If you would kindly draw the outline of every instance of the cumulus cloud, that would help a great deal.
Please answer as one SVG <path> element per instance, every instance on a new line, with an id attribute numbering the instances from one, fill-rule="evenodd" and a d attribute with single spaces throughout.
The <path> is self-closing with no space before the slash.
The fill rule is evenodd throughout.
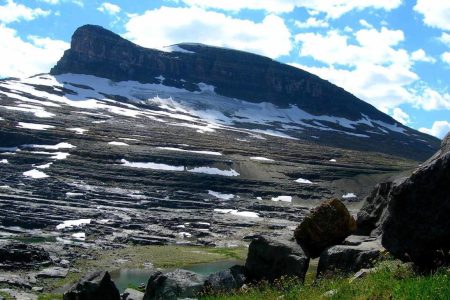
<path id="1" fill-rule="evenodd" d="M 416 106 L 428 111 L 432 110 L 443 109 L 450 110 L 450 94 L 446 93 L 441 93 L 435 90 L 428 87 L 426 87 L 415 92 L 414 103 Z"/>
<path id="2" fill-rule="evenodd" d="M 301 7 L 305 8 L 313 15 L 319 12 L 322 12 L 326 14 L 328 18 L 338 18 L 344 14 L 354 10 L 361 10 L 369 8 L 378 9 L 389 11 L 398 7 L 402 2 L 402 0 L 323 0 L 248 0 L 244 1 L 240 0 L 216 0 L 212 1 L 204 0 L 180 0 L 188 5 L 203 8 L 211 8 L 229 11 L 238 11 L 246 9 L 257 10 L 263 10 L 270 13 L 287 13 L 292 11 L 297 7 Z"/>
<path id="3" fill-rule="evenodd" d="M 441 56 L 442 61 L 443 61 L 448 64 L 450 64 L 450 52 L 444 52 Z"/>
<path id="4" fill-rule="evenodd" d="M 440 42 L 441 42 L 445 45 L 450 48 L 450 34 L 448 34 L 444 32 L 443 32 L 439 38 L 438 38 Z"/>
<path id="5" fill-rule="evenodd" d="M 39 17 L 43 16 L 47 16 L 52 12 L 47 10 L 43 10 L 39 8 L 30 8 L 22 4 L 18 4 L 11 0 L 7 0 L 5 5 L 0 6 L 0 23 L 6 24 L 10 23 L 24 20 L 25 21 L 30 21 Z"/>
<path id="6" fill-rule="evenodd" d="M 0 24 L 0 39 L 2 42 L 2 47 L 0 47 L 0 57 L 7 58 L 0 60 L 0 77 L 12 76 L 17 77 L 21 77 L 33 75 L 39 73 L 47 73 L 62 55 L 64 51 L 69 48 L 69 44 L 63 41 L 50 39 L 45 37 L 31 36 L 24 40 L 18 36 L 15 30 Z"/>
<path id="7" fill-rule="evenodd" d="M 392 114 L 391 114 L 393 118 L 404 125 L 410 123 L 410 116 L 400 108 L 397 107 L 393 109 Z"/>
<path id="8" fill-rule="evenodd" d="M 435 121 L 432 126 L 431 128 L 421 128 L 418 130 L 424 133 L 432 135 L 441 139 L 450 131 L 450 123 L 446 121 Z"/>
<path id="9" fill-rule="evenodd" d="M 431 63 L 435 63 L 436 61 L 436 59 L 432 57 L 427 55 L 425 51 L 423 49 L 419 49 L 411 53 L 411 59 L 414 61 L 427 62 Z"/>
<path id="10" fill-rule="evenodd" d="M 418 0 L 414 8 L 415 11 L 423 15 L 423 22 L 428 26 L 445 30 L 450 30 L 450 1 L 436 0 Z"/>
<path id="11" fill-rule="evenodd" d="M 120 6 L 107 2 L 103 2 L 97 9 L 98 11 L 112 15 L 114 15 L 120 12 L 121 10 Z"/>
<path id="12" fill-rule="evenodd" d="M 310 17 L 304 22 L 303 22 L 296 20 L 294 23 L 294 25 L 298 28 L 324 28 L 329 27 L 329 23 L 327 21 L 323 20 L 316 19 L 315 17 Z"/>
<path id="13" fill-rule="evenodd" d="M 292 48 L 291 35 L 283 19 L 275 15 L 269 15 L 259 22 L 235 18 L 218 12 L 206 11 L 199 8 L 181 8 L 161 7 L 161 8 L 147 11 L 140 15 L 131 15 L 129 20 L 125 25 L 126 30 L 125 37 L 142 46 L 161 49 L 165 46 L 182 42 L 198 42 L 216 46 L 227 47 L 258 53 L 274 58 L 289 54 Z"/>

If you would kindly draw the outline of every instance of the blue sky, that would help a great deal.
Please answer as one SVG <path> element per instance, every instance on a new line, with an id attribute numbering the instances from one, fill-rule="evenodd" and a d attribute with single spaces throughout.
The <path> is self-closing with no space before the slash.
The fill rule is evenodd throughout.
<path id="1" fill-rule="evenodd" d="M 87 23 L 101 25 L 145 47 L 158 48 L 181 42 L 197 42 L 240 49 L 261 54 L 309 71 L 342 87 L 409 126 L 440 137 L 450 130 L 450 1 L 446 0 L 208 0 L 149 0 L 115 1 L 59 0 L 0 0 L 0 77 L 11 76 L 19 77 L 48 72 L 69 45 L 71 35 L 76 28 Z"/>

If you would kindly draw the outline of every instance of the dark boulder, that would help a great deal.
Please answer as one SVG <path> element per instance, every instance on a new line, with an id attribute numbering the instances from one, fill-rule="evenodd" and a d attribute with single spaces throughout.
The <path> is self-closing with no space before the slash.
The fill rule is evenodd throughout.
<path id="1" fill-rule="evenodd" d="M 294 231 L 294 236 L 297 242 L 308 256 L 314 258 L 319 256 L 327 247 L 341 243 L 345 238 L 355 231 L 356 227 L 356 222 L 342 202 L 336 199 L 331 199 L 314 208 L 311 212 L 300 224 Z"/>
<path id="2" fill-rule="evenodd" d="M 41 266 L 50 264 L 51 259 L 49 253 L 42 248 L 34 246 L 27 244 L 15 242 L 0 242 L 0 269 L 6 269 L 10 270 L 17 269 L 25 269 L 38 268 Z"/>
<path id="3" fill-rule="evenodd" d="M 144 300 L 161 300 L 159 299 L 169 300 L 183 298 L 194 298 L 202 292 L 204 283 L 204 278 L 197 274 L 189 271 L 176 269 L 175 271 L 167 273 L 157 272 L 150 277 L 145 291 Z"/>
<path id="4" fill-rule="evenodd" d="M 276 240 L 267 237 L 259 236 L 250 243 L 249 248 L 248 255 L 245 266 L 251 279 L 254 280 L 267 280 L 272 281 L 283 276 L 296 277 L 302 281 L 303 281 L 309 265 L 309 259 L 295 242 Z"/>
<path id="5" fill-rule="evenodd" d="M 374 235 L 376 236 L 380 234 L 380 225 L 386 214 L 386 210 L 388 205 L 389 194 L 392 186 L 392 182 L 387 182 L 376 185 L 372 191 L 369 196 L 364 199 L 362 208 L 360 210 L 357 215 L 357 234 L 364 235 Z"/>
<path id="6" fill-rule="evenodd" d="M 204 289 L 206 293 L 228 293 L 243 286 L 243 285 L 247 280 L 248 277 L 246 267 L 237 265 L 226 270 L 214 273 L 208 276 L 205 282 Z"/>
<path id="7" fill-rule="evenodd" d="M 83 279 L 77 283 L 64 294 L 63 299 L 67 300 L 120 300 L 120 294 L 114 283 L 111 279 L 111 275 L 107 272 L 96 272 L 91 274 L 90 274 Z"/>
<path id="8" fill-rule="evenodd" d="M 376 262 L 381 258 L 383 248 L 378 240 L 368 239 L 368 240 L 356 245 L 338 245 L 330 247 L 323 252 L 320 257 L 317 272 L 317 276 L 320 277 L 329 274 L 347 274 L 354 273 L 364 268 L 372 268 Z"/>
<path id="9" fill-rule="evenodd" d="M 395 256 L 405 261 L 411 261 L 422 267 L 431 267 L 437 264 L 448 264 L 450 259 L 450 135 L 449 133 L 444 140 L 441 149 L 432 157 L 415 170 L 412 175 L 393 186 L 390 192 L 387 214 L 382 226 L 382 245 Z"/>

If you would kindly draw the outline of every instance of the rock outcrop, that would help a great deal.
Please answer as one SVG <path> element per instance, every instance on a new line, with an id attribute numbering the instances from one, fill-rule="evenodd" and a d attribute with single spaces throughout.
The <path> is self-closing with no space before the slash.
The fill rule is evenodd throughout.
<path id="1" fill-rule="evenodd" d="M 411 176 L 394 185 L 390 192 L 386 218 L 382 225 L 382 244 L 392 254 L 406 261 L 412 261 L 421 266 L 428 267 L 438 264 L 450 262 L 450 134 L 448 134 L 442 143 L 441 149 L 432 157 L 415 170 Z"/>
<path id="2" fill-rule="evenodd" d="M 362 207 L 358 213 L 357 218 L 357 234 L 364 235 L 372 235 L 376 236 L 380 234 L 380 226 L 383 220 L 386 215 L 386 210 L 388 203 L 389 195 L 393 182 L 385 182 L 377 185 L 372 191 L 369 196 L 365 197 Z"/>
<path id="3" fill-rule="evenodd" d="M 0 242 L 0 269 L 12 270 L 17 269 L 25 269 L 38 268 L 41 266 L 50 264 L 51 259 L 49 253 L 43 249 L 39 247 L 37 247 L 27 244 L 15 242 Z"/>
<path id="4" fill-rule="evenodd" d="M 177 269 L 175 271 L 167 273 L 157 272 L 150 277 L 145 291 L 144 300 L 157 300 L 162 299 L 169 300 L 173 300 L 181 298 L 195 298 L 198 294 L 202 292 L 204 283 L 204 278 L 197 274 L 189 271 Z"/>
<path id="5" fill-rule="evenodd" d="M 64 294 L 63 299 L 66 300 L 100 300 L 98 299 L 107 300 L 120 300 L 120 294 L 114 283 L 111 279 L 110 273 L 106 272 L 97 272 L 90 274 L 83 279 L 77 283 Z"/>
<path id="6" fill-rule="evenodd" d="M 243 286 L 248 278 L 247 269 L 243 266 L 236 265 L 226 270 L 214 273 L 210 275 L 206 278 L 204 288 L 206 293 L 228 293 Z"/>
<path id="7" fill-rule="evenodd" d="M 339 245 L 333 246 L 325 250 L 320 256 L 317 272 L 318 277 L 324 276 L 328 274 L 348 274 L 356 272 L 364 268 L 372 268 L 376 262 L 380 259 L 383 249 L 379 241 L 373 238 L 367 238 L 366 240 L 358 244 L 348 245 Z"/>
<path id="8" fill-rule="evenodd" d="M 245 266 L 249 275 L 252 280 L 267 280 L 272 281 L 283 276 L 292 277 L 296 277 L 302 281 L 304 280 L 309 264 L 309 259 L 295 242 L 277 240 L 267 237 L 259 236 L 250 243 L 249 248 L 248 255 Z"/>
<path id="9" fill-rule="evenodd" d="M 326 248 L 340 243 L 356 229 L 356 223 L 353 217 L 352 217 L 343 203 L 336 199 L 332 199 L 325 202 L 312 210 L 310 214 L 306 217 L 294 231 L 294 236 L 297 242 L 308 256 L 314 258 L 319 256 Z"/>

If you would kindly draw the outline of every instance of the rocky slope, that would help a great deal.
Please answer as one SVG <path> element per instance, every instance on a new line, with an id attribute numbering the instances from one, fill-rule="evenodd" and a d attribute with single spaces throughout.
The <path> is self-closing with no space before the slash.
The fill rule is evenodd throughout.
<path id="1" fill-rule="evenodd" d="M 367 193 L 367 187 L 418 165 L 412 158 L 421 158 L 435 150 L 438 140 L 405 127 L 339 88 L 310 74 L 256 55 L 200 45 L 177 45 L 164 52 L 139 47 L 98 26 L 82 26 L 74 35 L 71 48 L 51 72 L 23 79 L 0 80 L 0 234 L 2 238 L 29 237 L 68 243 L 78 242 L 85 246 L 115 247 L 126 243 L 143 244 L 167 244 L 172 243 L 222 245 L 237 245 L 255 231 L 280 234 L 291 230 L 311 207 L 322 199 L 334 197 L 351 201 L 361 200 Z"/>

